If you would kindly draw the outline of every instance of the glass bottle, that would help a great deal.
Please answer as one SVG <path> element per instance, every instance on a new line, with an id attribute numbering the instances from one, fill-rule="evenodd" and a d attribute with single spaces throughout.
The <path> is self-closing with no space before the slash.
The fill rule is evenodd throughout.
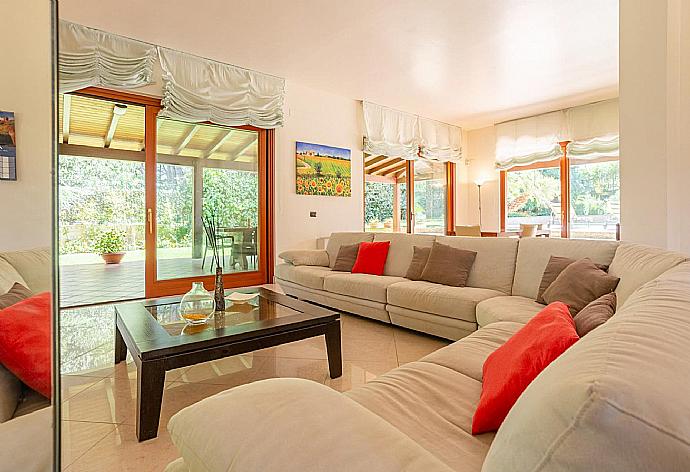
<path id="1" fill-rule="evenodd" d="M 215 301 L 213 295 L 206 291 L 202 282 L 193 282 L 192 289 L 183 296 L 181 301 L 179 310 L 180 316 L 187 324 L 202 324 L 207 322 L 212 316 L 215 310 Z"/>

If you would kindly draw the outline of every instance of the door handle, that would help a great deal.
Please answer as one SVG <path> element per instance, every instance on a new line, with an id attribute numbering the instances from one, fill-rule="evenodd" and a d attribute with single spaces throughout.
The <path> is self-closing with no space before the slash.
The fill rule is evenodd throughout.
<path id="1" fill-rule="evenodd" d="M 149 228 L 149 233 L 152 234 L 153 234 L 153 215 L 152 210 L 153 209 L 149 208 L 147 210 L 147 217 Z"/>

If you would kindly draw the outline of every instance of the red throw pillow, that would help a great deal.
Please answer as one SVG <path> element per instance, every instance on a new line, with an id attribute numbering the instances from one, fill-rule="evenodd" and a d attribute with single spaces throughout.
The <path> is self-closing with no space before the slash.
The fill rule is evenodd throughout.
<path id="1" fill-rule="evenodd" d="M 354 273 L 363 273 L 375 275 L 382 275 L 383 273 L 390 245 L 390 241 L 383 241 L 379 242 L 361 242 L 359 248 L 357 258 L 351 272 Z"/>
<path id="2" fill-rule="evenodd" d="M 575 324 L 566 304 L 559 302 L 555 302 L 547 306 L 499 348 L 488 356 L 483 366 L 483 382 L 481 396 L 472 421 L 472 434 L 478 434 L 497 430 L 518 398 L 541 371 L 579 339 L 575 328 Z"/>
<path id="3" fill-rule="evenodd" d="M 26 299 L 0 311 L 0 362 L 26 384 L 46 397 L 51 398 L 51 295 L 48 291 Z"/>

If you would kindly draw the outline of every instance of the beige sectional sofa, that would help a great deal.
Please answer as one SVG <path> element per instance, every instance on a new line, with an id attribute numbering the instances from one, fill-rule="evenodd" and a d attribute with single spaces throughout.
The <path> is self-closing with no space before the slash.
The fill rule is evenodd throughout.
<path id="1" fill-rule="evenodd" d="M 333 306 L 443 336 L 462 339 L 421 359 L 398 368 L 342 395 L 319 383 L 296 379 L 271 379 L 234 388 L 182 410 L 169 421 L 168 430 L 182 457 L 168 466 L 168 471 L 451 471 L 609 471 L 690 471 L 690 260 L 684 255 L 630 243 L 544 239 L 504 240 L 500 239 L 438 238 L 443 241 L 477 250 L 477 264 L 465 290 L 397 280 L 404 263 L 392 263 L 386 279 L 386 303 L 352 291 L 349 299 L 329 292 L 329 267 L 283 267 L 277 270 L 278 282 L 291 294 Z M 544 306 L 534 301 L 544 267 L 550 256 L 588 257 L 609 267 L 609 273 L 619 276 L 617 313 L 606 323 L 585 336 L 550 365 L 525 390 L 497 432 L 472 436 L 471 422 L 482 389 L 482 367 L 486 357 L 504 343 Z M 391 237 L 384 235 L 334 235 L 328 248 L 330 256 L 338 245 L 357 239 Z M 400 236 L 394 236 L 398 257 L 404 257 Z M 311 287 L 301 284 L 309 279 Z"/>

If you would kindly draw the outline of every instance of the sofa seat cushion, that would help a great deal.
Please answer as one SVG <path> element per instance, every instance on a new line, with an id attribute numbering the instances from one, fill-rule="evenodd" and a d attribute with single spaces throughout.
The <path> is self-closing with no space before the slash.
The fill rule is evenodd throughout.
<path id="1" fill-rule="evenodd" d="M 422 358 L 419 362 L 428 362 L 444 366 L 468 376 L 478 381 L 482 381 L 483 365 L 488 356 L 501 346 L 524 325 L 520 323 L 506 321 L 493 323 L 448 346 L 442 348 Z"/>
<path id="2" fill-rule="evenodd" d="M 470 435 L 472 418 L 481 393 L 481 383 L 447 367 L 427 362 L 412 362 L 376 378 L 363 386 L 344 394 L 385 420 L 442 461 L 454 470 L 466 471 L 480 471 L 483 461 L 493 437 L 493 433 L 475 436 Z"/>
<path id="3" fill-rule="evenodd" d="M 356 273 L 358 274 L 341 273 L 329 276 L 324 281 L 324 290 L 334 293 L 378 302 L 382 303 L 386 303 L 386 298 L 387 288 L 393 284 L 406 281 L 404 277 L 384 276 L 379 276 L 368 274 Z"/>
<path id="4" fill-rule="evenodd" d="M 476 323 L 475 308 L 479 302 L 490 298 L 504 295 L 501 291 L 471 287 L 454 287 L 423 281 L 408 281 L 388 286 L 388 304 L 398 306 L 418 311 Z"/>
<path id="5" fill-rule="evenodd" d="M 296 266 L 286 263 L 276 265 L 275 270 L 275 276 L 280 279 L 303 286 L 319 290 L 323 290 L 324 280 L 325 276 L 326 277 L 340 272 L 333 272 L 329 267 L 313 266 Z"/>
<path id="6" fill-rule="evenodd" d="M 503 321 L 511 321 L 525 324 L 534 316 L 546 306 L 539 303 L 532 299 L 520 296 L 502 296 L 488 299 L 479 303 L 476 310 L 477 322 L 481 328 L 492 323 Z"/>
<path id="7" fill-rule="evenodd" d="M 242 385 L 207 398 L 175 414 L 167 424 L 171 439 L 180 452 L 186 466 L 190 471 L 227 472 L 339 471 L 421 472 L 434 471 L 447 472 L 451 470 L 433 455 L 379 416 L 331 388 L 317 382 L 293 378 L 276 378 Z"/>

